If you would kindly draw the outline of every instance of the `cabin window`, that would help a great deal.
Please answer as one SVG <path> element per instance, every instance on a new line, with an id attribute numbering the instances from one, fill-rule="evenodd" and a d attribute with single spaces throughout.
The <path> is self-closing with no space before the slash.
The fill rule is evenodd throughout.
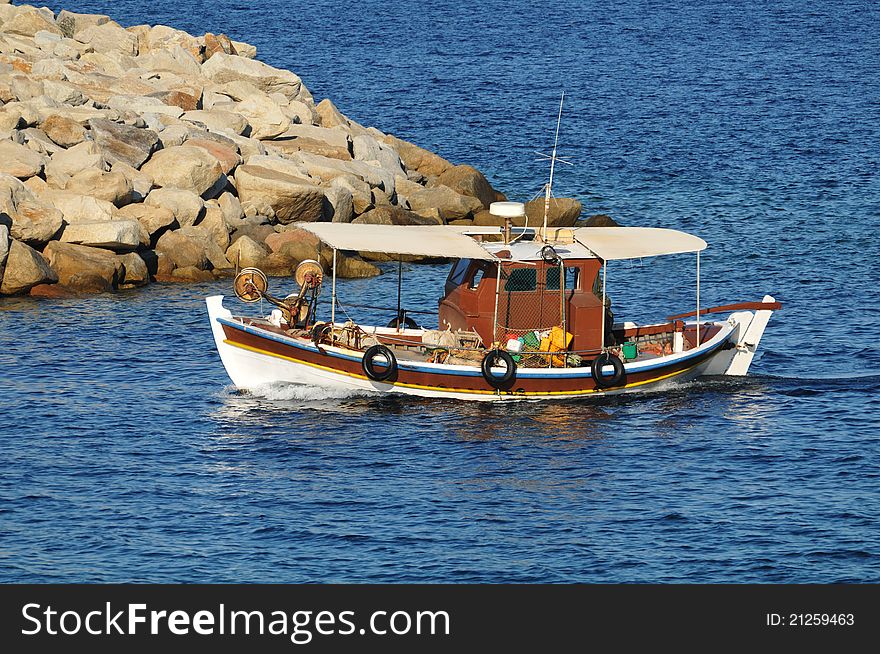
<path id="1" fill-rule="evenodd" d="M 537 283 L 537 270 L 534 268 L 518 268 L 510 271 L 506 280 L 504 290 L 507 292 L 522 292 L 535 291 Z"/>
<path id="2" fill-rule="evenodd" d="M 479 266 L 475 271 L 471 280 L 468 287 L 472 290 L 477 289 L 480 283 L 486 272 L 484 266 Z"/>
<path id="3" fill-rule="evenodd" d="M 469 259 L 460 259 L 455 265 L 450 272 L 449 278 L 449 282 L 456 286 L 461 285 L 465 278 L 471 262 Z"/>
<path id="4" fill-rule="evenodd" d="M 565 290 L 573 290 L 578 288 L 579 276 L 579 267 L 565 267 Z M 559 290 L 560 269 L 556 267 L 546 269 L 546 290 Z"/>

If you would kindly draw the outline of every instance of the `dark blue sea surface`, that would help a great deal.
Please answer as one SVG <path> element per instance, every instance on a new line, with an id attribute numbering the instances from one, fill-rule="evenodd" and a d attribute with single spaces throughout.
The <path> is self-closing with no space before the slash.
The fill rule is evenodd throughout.
<path id="1" fill-rule="evenodd" d="M 785 305 L 771 321 L 749 378 L 699 381 L 661 393 L 555 403 L 484 404 L 349 396 L 278 386 L 253 395 L 233 392 L 213 347 L 202 298 L 229 291 L 229 281 L 187 286 L 164 285 L 76 300 L 4 299 L 0 308 L 0 581 L 301 582 L 880 582 L 880 348 L 876 327 L 880 314 L 880 4 L 860 2 L 804 3 L 500 2 L 391 3 L 123 1 L 48 3 L 51 8 L 111 14 L 123 24 L 165 23 L 196 33 L 221 32 L 256 45 L 263 60 L 298 72 L 318 99 L 329 96 L 348 116 L 477 167 L 514 200 L 529 200 L 547 179 L 547 166 L 533 153 L 550 149 L 560 94 L 566 92 L 559 152 L 575 164 L 558 169 L 555 192 L 580 197 L 589 213 L 607 212 L 625 225 L 670 227 L 695 232 L 711 243 L 702 258 L 704 305 L 758 299 L 769 292 Z M 609 286 L 618 317 L 644 321 L 693 307 L 693 256 L 610 265 Z M 406 303 L 430 309 L 439 293 L 444 267 L 407 266 Z M 395 275 L 340 283 L 340 292 L 370 303 L 388 302 L 396 293 Z"/>

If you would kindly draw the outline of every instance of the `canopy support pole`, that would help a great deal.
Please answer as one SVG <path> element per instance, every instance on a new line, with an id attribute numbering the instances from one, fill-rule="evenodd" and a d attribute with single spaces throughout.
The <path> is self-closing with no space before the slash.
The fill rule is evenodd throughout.
<path id="1" fill-rule="evenodd" d="M 495 342 L 497 341 L 498 325 L 498 313 L 500 293 L 500 287 L 502 268 L 502 263 L 499 259 L 497 263 L 496 290 L 495 295 L 495 301 L 493 323 L 492 346 L 494 347 Z"/>
<path id="2" fill-rule="evenodd" d="M 336 296 L 337 266 L 337 250 L 334 246 L 333 250 L 332 265 L 332 278 L 331 301 L 331 344 L 333 341 L 333 327 L 335 324 Z"/>
<path id="3" fill-rule="evenodd" d="M 602 294 L 601 334 L 601 352 L 605 352 L 605 332 L 607 313 L 607 297 L 606 293 L 607 271 L 607 260 L 603 260 L 603 271 Z"/>
<path id="4" fill-rule="evenodd" d="M 401 309 L 402 299 L 402 257 L 398 256 L 398 277 L 397 300 L 397 330 L 400 331 L 404 322 Z"/>
<path id="5" fill-rule="evenodd" d="M 699 347 L 700 343 L 700 252 L 697 250 L 696 257 L 696 334 L 696 346 Z"/>

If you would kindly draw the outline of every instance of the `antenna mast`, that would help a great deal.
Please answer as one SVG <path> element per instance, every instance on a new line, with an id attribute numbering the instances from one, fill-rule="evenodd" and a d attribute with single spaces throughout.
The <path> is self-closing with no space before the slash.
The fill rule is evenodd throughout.
<path id="1" fill-rule="evenodd" d="M 560 102 L 553 149 L 550 158 L 551 163 L 549 183 L 546 186 L 544 214 L 542 236 L 542 240 L 546 240 L 547 227 L 550 205 L 551 194 L 555 165 L 557 158 L 557 151 L 559 131 L 561 122 L 561 117 L 564 100 L 564 92 L 563 90 Z M 564 161 L 562 163 L 570 163 Z"/>

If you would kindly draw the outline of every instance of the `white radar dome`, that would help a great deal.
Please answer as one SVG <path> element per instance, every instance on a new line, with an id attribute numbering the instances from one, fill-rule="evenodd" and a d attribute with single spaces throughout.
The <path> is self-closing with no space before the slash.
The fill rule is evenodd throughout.
<path id="1" fill-rule="evenodd" d="M 525 205 L 520 202 L 492 202 L 489 209 L 490 214 L 501 217 L 512 218 L 521 217 L 525 215 Z"/>

